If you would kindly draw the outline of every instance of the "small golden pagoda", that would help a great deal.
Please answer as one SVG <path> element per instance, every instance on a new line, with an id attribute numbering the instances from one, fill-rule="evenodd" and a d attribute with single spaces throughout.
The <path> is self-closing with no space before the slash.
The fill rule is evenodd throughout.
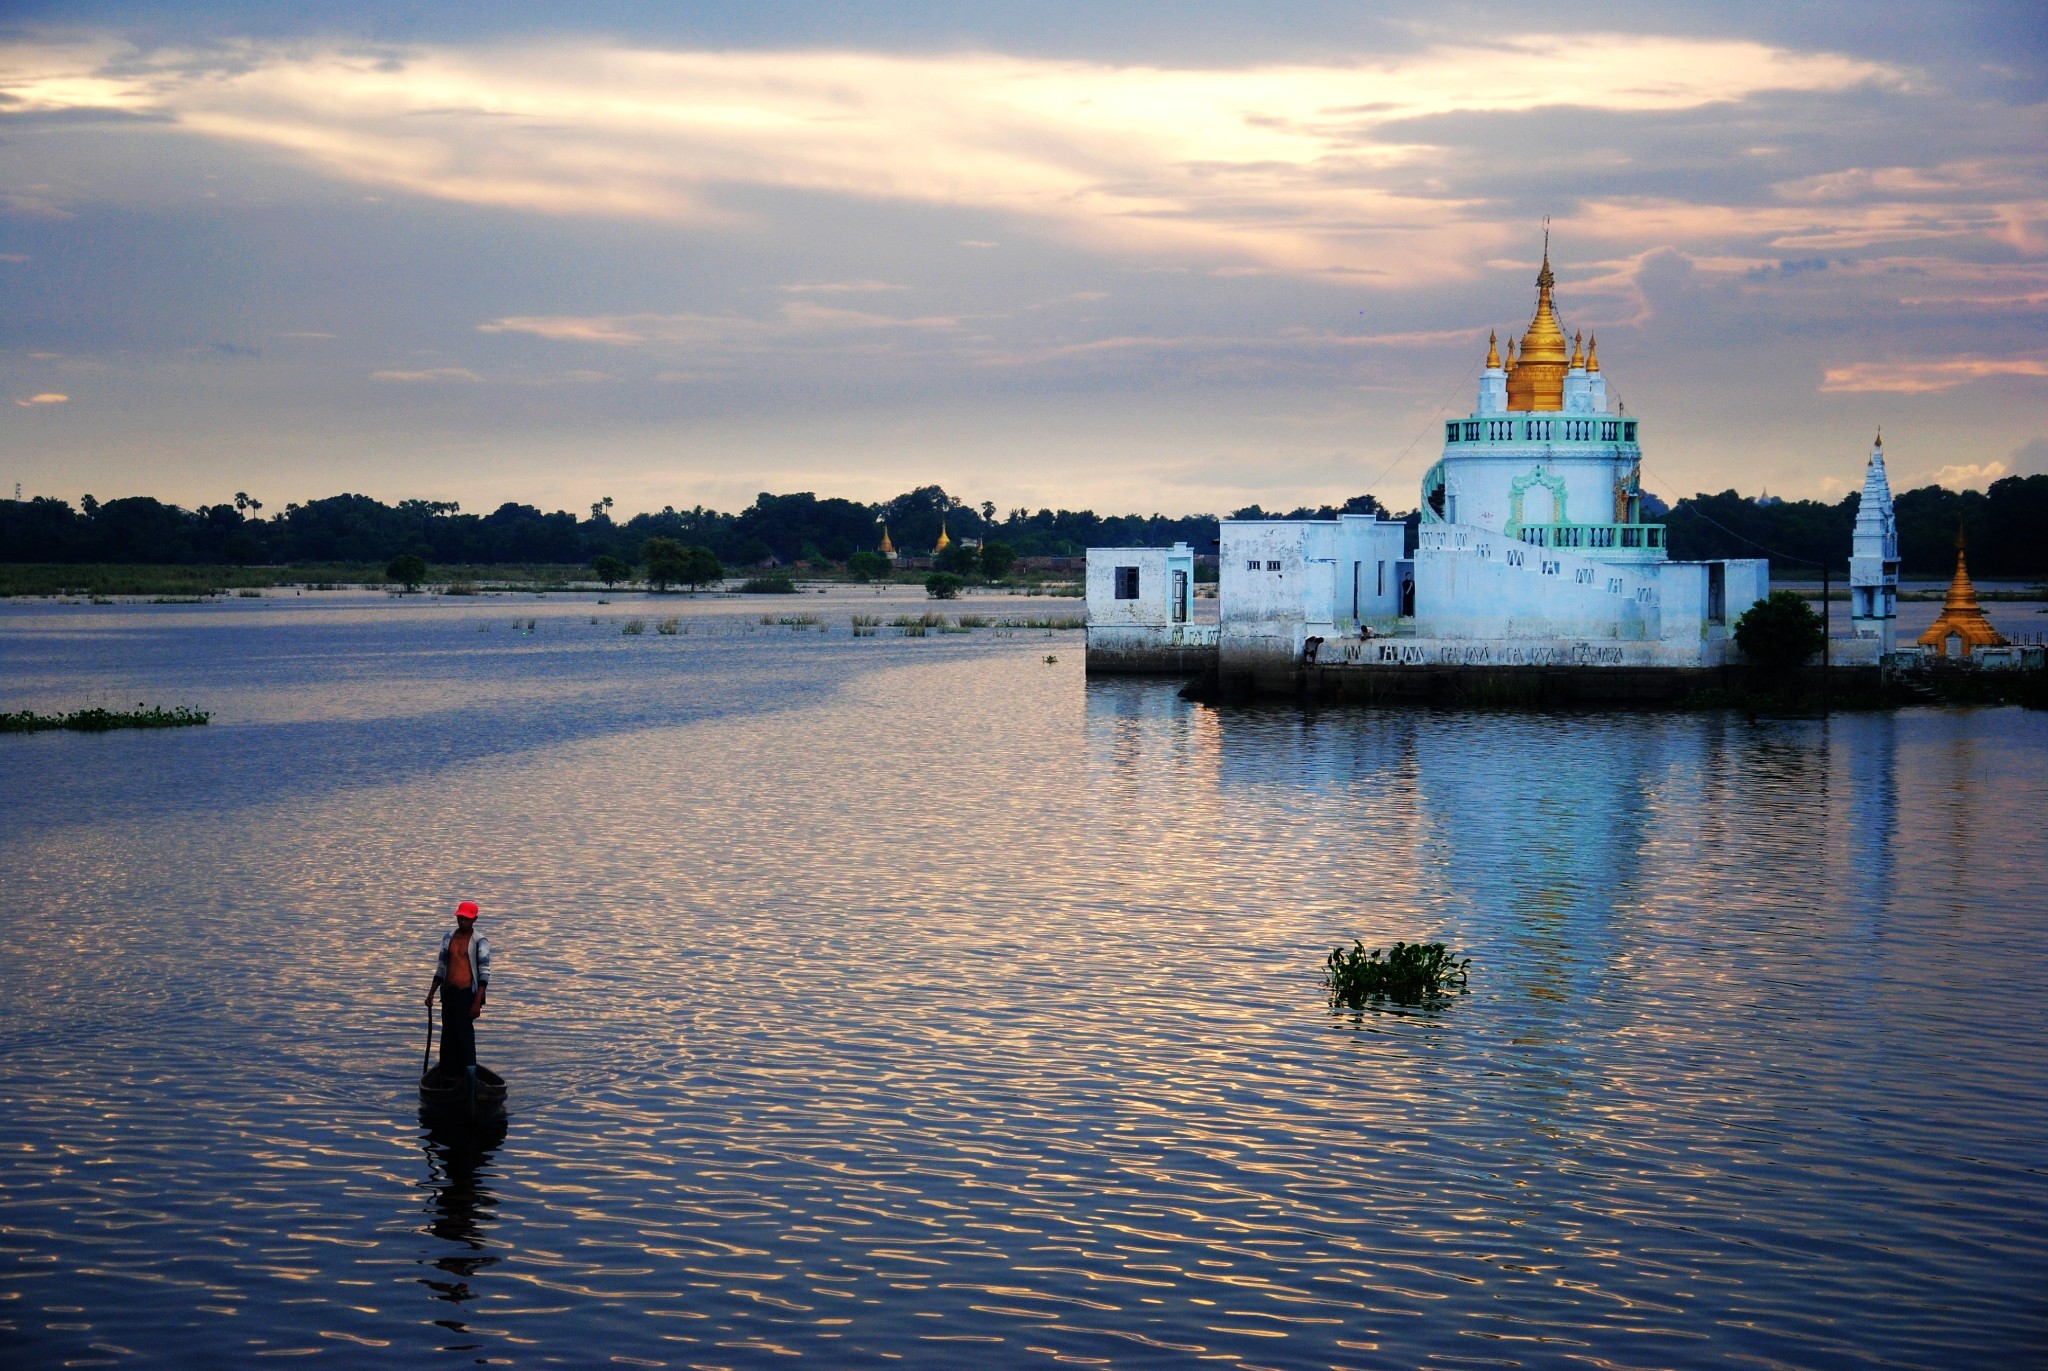
<path id="1" fill-rule="evenodd" d="M 942 552 L 952 544 L 943 520 L 941 532 L 934 548 L 934 555 Z"/>
<path id="2" fill-rule="evenodd" d="M 1511 411 L 1561 411 L 1564 407 L 1564 376 L 1574 363 L 1568 341 L 1555 315 L 1553 298 L 1554 276 L 1548 260 L 1547 238 L 1537 284 L 1539 293 L 1535 316 L 1520 343 L 1518 355 L 1512 341 L 1507 382 L 1507 409 Z"/>
<path id="3" fill-rule="evenodd" d="M 882 536 L 878 551 L 884 557 L 893 559 L 897 556 L 897 552 L 890 537 L 886 524 L 882 528 Z"/>
<path id="4" fill-rule="evenodd" d="M 1917 641 L 1920 646 L 1935 648 L 1940 655 L 1947 656 L 1947 640 L 1951 637 L 1960 638 L 1960 656 L 1968 659 L 1974 647 L 1996 647 L 2008 645 L 2008 640 L 1991 626 L 1979 603 L 1966 566 L 1966 538 L 1960 525 L 1956 541 L 1957 566 L 1940 615 L 1933 624 Z"/>

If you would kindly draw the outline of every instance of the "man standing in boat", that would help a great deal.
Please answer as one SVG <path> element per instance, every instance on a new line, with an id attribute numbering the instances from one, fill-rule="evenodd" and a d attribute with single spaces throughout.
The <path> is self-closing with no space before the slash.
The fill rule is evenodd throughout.
<path id="1" fill-rule="evenodd" d="M 440 1065 L 444 1072 L 459 1073 L 476 1062 L 473 1021 L 481 1014 L 489 986 L 491 950 L 488 940 L 474 932 L 480 907 L 473 901 L 463 901 L 456 910 L 456 926 L 444 935 L 433 982 L 425 1002 L 431 1007 L 436 990 L 442 998 L 443 1024 Z"/>

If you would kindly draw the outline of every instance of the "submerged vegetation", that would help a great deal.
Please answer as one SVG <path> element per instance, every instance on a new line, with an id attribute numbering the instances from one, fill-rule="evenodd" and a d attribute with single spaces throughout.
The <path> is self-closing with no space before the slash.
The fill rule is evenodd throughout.
<path id="1" fill-rule="evenodd" d="M 1369 999 L 1387 998 L 1399 1003 L 1416 1003 L 1466 985 L 1470 958 L 1455 959 L 1442 943 L 1408 943 L 1397 941 L 1383 960 L 1380 949 L 1367 950 L 1355 939 L 1351 949 L 1333 948 L 1326 959 L 1325 985 L 1333 1002 L 1358 1010 Z"/>
<path id="2" fill-rule="evenodd" d="M 87 732 L 102 732 L 120 729 L 151 729 L 207 725 L 210 721 L 210 712 L 183 706 L 168 709 L 138 704 L 133 711 L 115 711 L 96 707 L 65 714 L 45 715 L 26 710 L 12 713 L 0 713 L 0 733 L 20 733 L 61 730 Z"/>

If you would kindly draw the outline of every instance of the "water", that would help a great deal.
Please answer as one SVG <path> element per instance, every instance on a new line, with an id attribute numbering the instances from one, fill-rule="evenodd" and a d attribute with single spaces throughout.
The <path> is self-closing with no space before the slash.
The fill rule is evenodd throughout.
<path id="1" fill-rule="evenodd" d="M 205 730 L 0 738 L 0 1364 L 237 1365 L 288 1353 L 344 1365 L 991 1366 L 2016 1366 L 2048 1356 L 2048 1103 L 2042 1091 L 2048 717 L 2014 710 L 1934 710 L 1753 724 L 1740 717 L 1206 710 L 1156 682 L 1085 683 L 1078 633 L 851 638 L 845 614 L 923 605 L 810 596 L 824 630 L 758 625 L 758 606 L 314 598 L 194 607 L 0 607 L 0 708 L 190 702 L 218 712 Z M 479 1041 L 514 1091 L 503 1137 L 428 1134 L 414 1098 L 433 948 L 457 898 L 478 898 L 499 968 Z M 1331 1014 L 1316 983 L 1322 953 L 1351 938 L 1443 937 L 1475 958 L 1471 992 L 1438 1009 Z M 1075 612 L 1074 602 L 963 604 L 989 614 Z"/>

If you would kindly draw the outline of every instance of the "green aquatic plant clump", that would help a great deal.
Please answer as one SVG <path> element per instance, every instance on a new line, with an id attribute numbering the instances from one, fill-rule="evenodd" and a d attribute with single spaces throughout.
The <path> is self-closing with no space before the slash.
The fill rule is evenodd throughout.
<path id="1" fill-rule="evenodd" d="M 60 730 L 87 732 L 101 732 L 119 729 L 150 729 L 207 725 L 210 721 L 211 713 L 183 706 L 169 709 L 139 705 L 133 711 L 113 711 L 102 708 L 90 708 L 66 714 L 44 715 L 25 710 L 12 713 L 0 713 L 0 733 L 21 733 Z"/>
<path id="2" fill-rule="evenodd" d="M 1443 943 L 1408 943 L 1397 941 L 1384 959 L 1379 948 L 1368 950 L 1355 939 L 1351 949 L 1333 948 L 1326 959 L 1326 985 L 1334 1002 L 1361 1009 L 1367 999 L 1384 997 L 1402 1003 L 1414 1003 L 1446 992 L 1448 987 L 1465 987 L 1471 958 L 1459 959 L 1450 954 Z"/>

